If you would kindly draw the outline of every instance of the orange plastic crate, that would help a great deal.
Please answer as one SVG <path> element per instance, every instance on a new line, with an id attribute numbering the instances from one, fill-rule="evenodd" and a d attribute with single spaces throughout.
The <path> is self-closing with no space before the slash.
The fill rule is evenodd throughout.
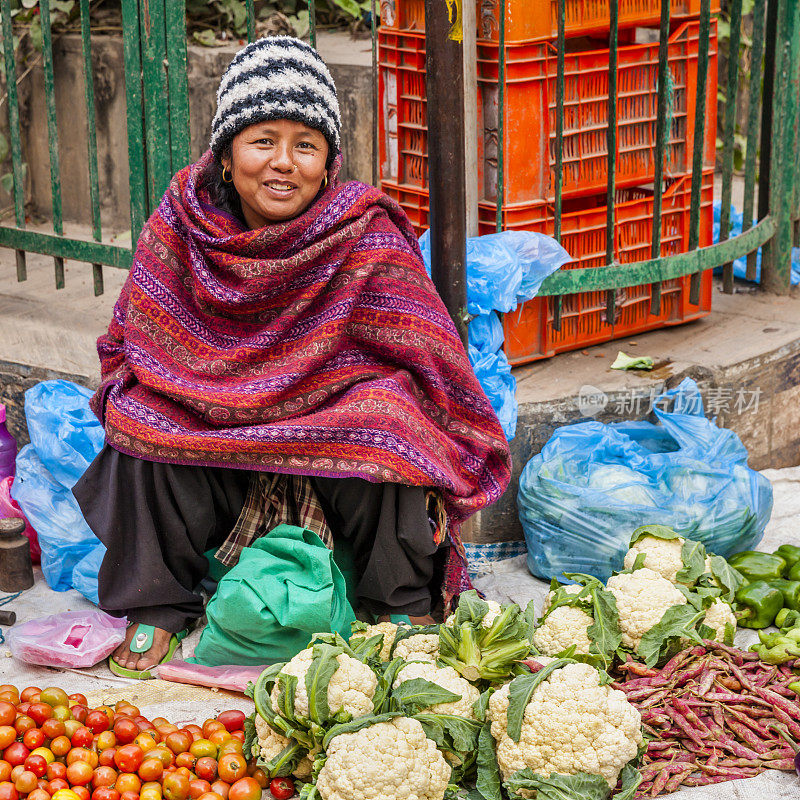
<path id="1" fill-rule="evenodd" d="M 539 40 L 557 37 L 558 5 L 556 0 L 505 0 L 506 23 L 505 40 Z M 610 25 L 609 0 L 566 0 L 565 33 L 567 37 L 608 32 Z M 425 32 L 425 0 L 381 0 L 381 25 L 400 30 Z M 659 25 L 661 0 L 620 0 L 618 16 L 620 29 Z M 477 35 L 479 39 L 497 41 L 499 37 L 499 15 L 503 0 L 476 0 Z M 701 0 L 673 0 L 670 9 L 671 19 L 684 19 L 699 16 Z M 712 13 L 720 10 L 719 0 L 712 0 Z"/>
<path id="2" fill-rule="evenodd" d="M 547 44 L 509 44 L 506 49 L 504 149 L 504 202 L 514 204 L 554 199 L 556 134 L 555 103 L 557 67 L 556 49 Z M 427 131 L 425 77 L 425 42 L 422 34 L 380 31 L 380 151 L 382 179 L 410 187 L 427 188 Z M 607 184 L 608 48 L 567 53 L 565 59 L 565 87 L 563 157 L 563 198 L 590 196 L 603 191 Z M 620 47 L 618 60 L 616 184 L 620 187 L 636 186 L 653 180 L 657 100 L 658 42 Z M 699 24 L 691 21 L 678 27 L 670 37 L 671 125 L 665 165 L 668 175 L 690 172 L 694 142 Z M 479 190 L 484 200 L 494 201 L 497 182 L 498 48 L 488 43 L 478 46 Z M 716 27 L 714 23 L 710 42 L 708 91 L 706 97 L 704 159 L 706 168 L 714 164 L 716 131 Z"/>
<path id="3" fill-rule="evenodd" d="M 553 299 L 544 297 L 532 299 L 504 317 L 505 351 L 511 365 L 518 365 L 563 352 L 662 327 L 686 322 L 709 314 L 711 306 L 711 271 L 706 271 L 701 278 L 700 304 L 689 304 L 689 277 L 662 282 L 661 312 L 657 315 L 650 314 L 651 286 L 647 285 L 631 287 L 618 292 L 616 318 L 612 323 L 606 320 L 606 292 L 587 292 L 562 296 L 561 330 L 557 331 L 552 327 Z M 562 217 L 562 244 L 575 260 L 563 268 L 587 268 L 604 266 L 606 262 L 606 207 L 604 198 L 582 198 L 565 202 Z M 653 196 L 652 189 L 619 189 L 615 206 L 614 258 L 621 265 L 649 259 L 652 238 Z M 691 176 L 682 176 L 672 182 L 663 195 L 661 256 L 673 255 L 688 251 Z M 531 230 L 554 235 L 554 208 L 545 202 L 524 206 L 510 206 L 503 213 L 504 229 Z M 383 190 L 400 203 L 419 232 L 428 225 L 428 193 L 386 183 Z M 700 246 L 712 244 L 713 208 L 713 170 L 703 174 L 700 223 Z M 480 204 L 480 230 L 481 234 L 495 232 L 495 207 L 489 204 Z"/>

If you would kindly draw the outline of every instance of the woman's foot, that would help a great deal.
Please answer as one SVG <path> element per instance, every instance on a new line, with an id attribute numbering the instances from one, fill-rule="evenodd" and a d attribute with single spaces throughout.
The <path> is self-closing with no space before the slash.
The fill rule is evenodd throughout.
<path id="1" fill-rule="evenodd" d="M 112 658 L 119 666 L 129 670 L 142 671 L 149 669 L 160 663 L 168 651 L 172 634 L 171 632 L 155 627 L 153 637 L 153 643 L 150 649 L 142 653 L 135 653 L 130 650 L 130 645 L 138 627 L 135 623 L 127 628 L 125 640 L 112 654 Z"/>

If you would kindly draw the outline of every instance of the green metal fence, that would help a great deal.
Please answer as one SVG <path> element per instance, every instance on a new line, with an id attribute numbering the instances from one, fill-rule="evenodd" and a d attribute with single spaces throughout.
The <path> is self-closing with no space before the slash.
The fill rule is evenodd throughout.
<path id="1" fill-rule="evenodd" d="M 652 283 L 653 312 L 658 313 L 660 282 L 692 275 L 690 301 L 698 303 L 700 272 L 724 264 L 724 290 L 733 291 L 732 260 L 748 255 L 748 277 L 755 278 L 755 253 L 763 247 L 761 283 L 766 290 L 785 293 L 789 287 L 791 252 L 800 231 L 800 0 L 754 0 L 753 44 L 744 172 L 744 232 L 729 239 L 734 153 L 734 131 L 743 0 L 730 0 L 730 54 L 727 78 L 719 82 L 726 96 L 722 135 L 722 211 L 720 243 L 698 249 L 708 63 L 711 0 L 701 0 L 697 90 L 691 194 L 689 252 L 661 258 L 661 197 L 668 132 L 667 44 L 670 19 L 670 0 L 662 0 L 661 11 L 654 186 L 654 220 L 650 260 L 622 266 L 614 265 L 614 227 L 618 24 L 619 0 L 610 0 L 607 225 L 607 267 L 561 270 L 548 278 L 538 293 L 554 297 L 554 327 L 560 328 L 561 295 L 587 291 L 607 290 L 608 319 L 614 319 L 615 289 Z M 134 246 L 147 216 L 157 204 L 173 173 L 190 162 L 185 5 L 183 0 L 122 0 L 130 185 L 131 239 Z M 92 241 L 64 236 L 53 64 L 53 37 L 49 22 L 49 0 L 40 0 L 52 202 L 52 233 L 26 230 L 18 95 L 15 78 L 18 74 L 13 45 L 11 0 L 0 0 L 13 176 L 14 225 L 0 225 L 0 245 L 16 250 L 17 279 L 26 279 L 26 251 L 53 256 L 56 288 L 64 286 L 64 259 L 93 264 L 95 293 L 102 293 L 102 266 L 130 268 L 133 248 L 102 242 L 92 79 L 89 0 L 80 0 L 92 231 Z M 556 236 L 560 238 L 563 178 L 565 11 L 566 0 L 557 0 L 559 13 L 556 95 Z M 501 14 L 498 155 L 502 159 L 505 15 Z M 502 160 L 498 168 L 498 227 L 503 214 Z M 254 0 L 247 0 L 249 39 L 255 35 Z M 315 0 L 309 0 L 311 44 L 316 44 Z M 373 71 L 375 67 L 375 4 L 373 0 Z M 430 175 L 430 181 L 446 181 L 446 176 Z M 758 222 L 750 226 L 755 210 Z"/>

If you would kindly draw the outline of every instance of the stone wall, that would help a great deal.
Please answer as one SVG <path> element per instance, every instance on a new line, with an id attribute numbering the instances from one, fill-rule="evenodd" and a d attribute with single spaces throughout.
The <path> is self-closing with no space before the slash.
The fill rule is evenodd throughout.
<path id="1" fill-rule="evenodd" d="M 120 232 L 130 229 L 129 211 L 127 113 L 122 41 L 120 37 L 92 36 L 92 56 L 95 98 L 101 214 L 104 229 L 109 232 Z M 91 222 L 83 68 L 80 36 L 64 35 L 55 38 L 53 50 L 64 220 L 87 224 Z M 338 89 L 342 117 L 343 179 L 372 180 L 372 90 L 369 41 L 351 39 L 348 33 L 327 33 L 319 37 L 319 50 L 329 65 Z M 52 206 L 43 69 L 40 61 L 33 58 L 31 68 L 19 85 L 24 160 L 27 164 L 29 209 L 35 215 L 50 220 Z M 194 160 L 206 149 L 216 102 L 215 96 L 220 77 L 239 45 L 214 48 L 188 46 L 188 71 L 191 153 Z M 3 193 L 0 204 L 5 207 L 12 201 Z"/>

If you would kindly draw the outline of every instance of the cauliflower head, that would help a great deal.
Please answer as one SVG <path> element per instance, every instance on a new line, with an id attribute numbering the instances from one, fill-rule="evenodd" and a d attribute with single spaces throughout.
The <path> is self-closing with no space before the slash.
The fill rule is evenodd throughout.
<path id="1" fill-rule="evenodd" d="M 652 536 L 644 536 L 635 542 L 625 555 L 624 565 L 627 570 L 632 568 L 638 555 L 644 552 L 645 558 L 643 566 L 654 571 L 673 584 L 677 583 L 677 573 L 683 568 L 682 549 L 685 540 L 683 538 L 665 539 Z"/>
<path id="2" fill-rule="evenodd" d="M 687 599 L 672 583 L 650 568 L 645 567 L 630 573 L 625 573 L 611 577 L 607 583 L 607 588 L 615 597 L 619 614 L 619 621 L 622 634 L 622 645 L 636 649 L 645 633 L 659 622 L 668 608 L 687 603 Z"/>
<path id="3" fill-rule="evenodd" d="M 587 630 L 594 622 L 593 617 L 580 608 L 568 606 L 561 606 L 552 611 L 534 631 L 533 636 L 533 643 L 538 650 L 548 656 L 556 655 L 575 644 L 577 653 L 589 654 L 591 643 Z"/>
<path id="4" fill-rule="evenodd" d="M 393 684 L 393 688 L 397 688 L 401 683 L 417 678 L 425 679 L 445 689 L 461 696 L 460 700 L 435 705 L 425 710 L 438 714 L 447 714 L 475 720 L 473 705 L 480 695 L 480 691 L 457 673 L 455 669 L 449 666 L 439 668 L 429 663 L 409 663 L 400 670 Z"/>
<path id="5" fill-rule="evenodd" d="M 374 706 L 372 701 L 377 685 L 377 677 L 370 667 L 354 658 L 343 653 L 335 657 L 339 665 L 330 680 L 327 690 L 327 697 L 330 714 L 333 715 L 341 711 L 349 713 L 356 718 L 372 713 Z M 305 676 L 313 660 L 313 648 L 304 649 L 294 657 L 282 668 L 281 673 L 298 677 L 294 706 L 296 716 L 309 717 L 309 703 L 305 680 Z M 274 706 L 278 706 L 279 688 L 277 683 L 271 694 L 271 699 Z"/>
<path id="6" fill-rule="evenodd" d="M 585 773 L 602 775 L 613 789 L 624 765 L 637 755 L 638 748 L 642 742 L 641 715 L 621 691 L 600 685 L 599 674 L 591 665 L 575 663 L 556 670 L 537 687 L 525 709 L 520 742 L 513 741 L 507 733 L 507 715 L 509 703 L 509 684 L 492 694 L 487 711 L 492 735 L 496 742 L 497 761 L 504 781 L 516 772 L 527 767 L 540 775 Z"/>
<path id="7" fill-rule="evenodd" d="M 399 717 L 386 722 L 382 722 L 351 733 L 344 733 L 331 739 L 327 749 L 327 759 L 319 774 L 316 785 L 323 800 L 419 800 L 443 800 L 451 774 L 451 768 L 433 741 L 427 738 L 420 723 L 415 719 Z"/>
<path id="8" fill-rule="evenodd" d="M 718 597 L 707 611 L 703 623 L 715 631 L 713 638 L 716 641 L 724 641 L 726 625 L 730 622 L 735 632 L 737 625 L 736 617 L 730 605 Z"/>
<path id="9" fill-rule="evenodd" d="M 279 754 L 293 742 L 276 731 L 262 718 L 256 713 L 255 724 L 261 759 L 268 762 Z M 311 775 L 313 766 L 314 754 L 307 754 L 301 761 L 292 774 L 299 779 L 307 778 Z"/>
<path id="10" fill-rule="evenodd" d="M 489 609 L 481 621 L 481 626 L 488 629 L 502 612 L 502 607 L 495 601 L 486 599 L 485 601 L 489 607 Z M 455 623 L 455 615 L 451 614 L 447 619 L 444 624 L 448 627 L 452 628 Z"/>
<path id="11" fill-rule="evenodd" d="M 398 642 L 394 649 L 393 656 L 402 658 L 407 661 L 423 661 L 431 663 L 435 663 L 438 657 L 439 651 L 439 638 L 438 634 L 416 634 Z"/>
<path id="12" fill-rule="evenodd" d="M 391 649 L 397 633 L 398 627 L 395 623 L 386 621 L 372 625 L 368 625 L 366 631 L 359 632 L 350 637 L 351 642 L 356 639 L 368 639 L 374 636 L 383 635 L 383 644 L 379 656 L 381 661 L 385 662 L 390 659 Z"/>

